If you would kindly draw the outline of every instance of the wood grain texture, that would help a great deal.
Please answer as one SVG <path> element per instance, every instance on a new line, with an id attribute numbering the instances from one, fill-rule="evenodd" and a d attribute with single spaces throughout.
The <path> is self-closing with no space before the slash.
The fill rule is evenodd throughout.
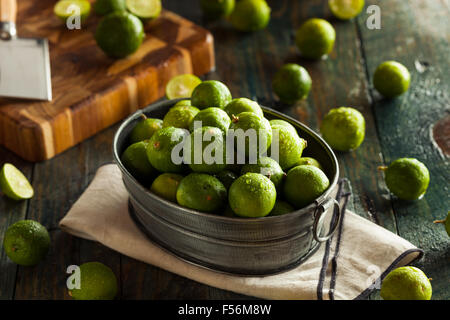
<path id="1" fill-rule="evenodd" d="M 443 226 L 430 223 L 434 218 L 442 218 L 448 209 L 448 158 L 444 146 L 448 138 L 448 37 L 449 33 L 444 19 L 447 14 L 444 1 L 368 1 L 382 6 L 382 31 L 366 31 L 365 22 L 368 16 L 364 11 L 355 21 L 343 22 L 334 20 L 329 13 L 326 0 L 303 1 L 293 0 L 268 0 L 272 10 L 272 18 L 267 30 L 248 34 L 234 31 L 225 21 L 210 23 L 205 22 L 196 1 L 164 0 L 164 7 L 210 30 L 214 36 L 216 45 L 217 70 L 205 78 L 221 80 L 226 83 L 235 97 L 242 96 L 258 99 L 262 103 L 292 115 L 314 129 L 319 127 L 322 117 L 330 108 L 342 105 L 352 106 L 362 111 L 367 121 L 367 133 L 365 141 L 356 152 L 337 154 L 342 176 L 350 179 L 354 193 L 350 208 L 425 249 L 427 257 L 418 264 L 433 280 L 433 299 L 449 299 L 449 241 Z M 120 299 L 242 299 L 251 298 L 201 284 L 116 253 L 100 245 L 71 236 L 56 229 L 57 223 L 84 190 L 101 164 L 112 161 L 111 144 L 117 124 L 48 161 L 36 164 L 27 163 L 0 147 L 0 165 L 7 161 L 18 165 L 31 179 L 37 193 L 32 200 L 20 203 L 12 203 L 2 197 L 0 203 L 0 240 L 9 224 L 26 217 L 40 221 L 51 231 L 52 247 L 48 258 L 35 268 L 17 268 L 2 252 L 0 259 L 0 291 L 0 299 L 69 299 L 65 285 L 67 266 L 93 260 L 103 262 L 112 268 L 120 281 Z M 392 198 L 387 191 L 383 177 L 375 168 L 405 154 L 416 156 L 427 164 L 432 175 L 432 182 L 425 198 L 417 202 L 405 203 Z M 338 34 L 334 51 L 327 60 L 314 62 L 301 59 L 293 42 L 293 31 L 307 18 L 316 16 L 330 19 Z M 313 77 L 313 89 L 307 100 L 291 107 L 279 104 L 271 88 L 271 77 L 284 62 L 298 62 L 306 67 Z M 393 101 L 384 101 L 373 91 L 370 78 L 376 65 L 386 58 L 396 58 L 414 72 L 412 86 L 408 94 Z M 430 66 L 424 73 L 415 73 L 414 55 Z M 165 32 L 164 39 L 176 39 L 175 35 Z M 118 64 L 111 71 L 116 72 L 124 67 Z M 135 87 L 134 80 L 127 80 L 130 87 Z M 380 299 L 376 292 L 371 298 Z M 44 6 L 37 1 L 36 8 Z"/>
<path id="2" fill-rule="evenodd" d="M 160 17 L 145 25 L 146 37 L 138 51 L 126 58 L 118 60 L 109 59 L 96 44 L 93 34 L 99 19 L 93 13 L 81 30 L 68 30 L 53 14 L 54 1 L 48 0 L 40 1 L 38 5 L 33 0 L 25 0 L 19 2 L 18 15 L 18 30 L 20 37 L 49 38 L 53 97 L 52 102 L 40 102 L 12 99 L 0 98 L 0 143 L 27 160 L 34 161 L 49 159 L 124 118 L 131 113 L 162 97 L 165 86 L 169 79 L 178 74 L 191 73 L 201 76 L 215 67 L 214 57 L 213 38 L 208 31 L 169 11 L 163 11 Z"/>

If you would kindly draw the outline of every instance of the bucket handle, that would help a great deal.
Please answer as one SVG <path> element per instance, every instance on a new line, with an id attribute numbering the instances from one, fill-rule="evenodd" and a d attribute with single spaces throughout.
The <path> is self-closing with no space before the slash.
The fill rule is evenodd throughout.
<path id="1" fill-rule="evenodd" d="M 326 241 L 332 237 L 340 223 L 342 213 L 341 210 L 339 202 L 335 199 L 331 199 L 332 201 L 327 201 L 327 203 L 319 205 L 316 210 L 314 223 L 313 226 L 313 236 L 315 240 L 319 242 L 323 242 Z M 330 229 L 329 233 L 325 236 L 319 236 L 318 231 L 319 223 L 323 214 L 328 210 L 330 202 L 332 202 L 334 206 L 333 205 L 335 211 L 337 208 L 337 215 L 334 222 L 333 226 Z"/>

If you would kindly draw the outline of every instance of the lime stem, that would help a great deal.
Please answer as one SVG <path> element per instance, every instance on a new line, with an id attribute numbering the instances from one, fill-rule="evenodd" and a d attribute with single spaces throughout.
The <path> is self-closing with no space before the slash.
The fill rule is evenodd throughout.
<path id="1" fill-rule="evenodd" d="M 146 115 L 142 113 L 140 116 L 142 119 L 142 120 L 146 120 L 147 118 L 147 116 Z"/>
<path id="2" fill-rule="evenodd" d="M 239 120 L 239 118 L 233 114 L 232 115 L 232 121 L 233 123 L 237 123 Z"/>
<path id="3" fill-rule="evenodd" d="M 446 221 L 446 219 L 441 219 L 443 220 L 436 220 L 432 222 L 434 223 L 445 223 Z"/>

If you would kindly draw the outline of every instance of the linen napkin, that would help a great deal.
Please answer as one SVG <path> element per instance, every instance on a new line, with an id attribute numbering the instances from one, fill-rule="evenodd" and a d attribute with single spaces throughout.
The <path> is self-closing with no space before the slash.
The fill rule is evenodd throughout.
<path id="1" fill-rule="evenodd" d="M 61 229 L 75 236 L 99 242 L 108 247 L 132 258 L 154 265 L 171 272 L 211 286 L 251 296 L 268 299 L 359 299 L 367 297 L 370 292 L 379 287 L 383 278 L 394 268 L 408 264 L 422 256 L 424 252 L 397 235 L 345 209 L 349 194 L 337 194 L 344 211 L 339 229 L 331 239 L 321 244 L 318 250 L 305 261 L 293 269 L 275 275 L 261 276 L 247 276 L 233 275 L 217 272 L 188 263 L 151 242 L 133 221 L 128 212 L 128 194 L 124 186 L 119 168 L 114 164 L 108 164 L 99 168 L 92 182 L 60 222 Z"/>

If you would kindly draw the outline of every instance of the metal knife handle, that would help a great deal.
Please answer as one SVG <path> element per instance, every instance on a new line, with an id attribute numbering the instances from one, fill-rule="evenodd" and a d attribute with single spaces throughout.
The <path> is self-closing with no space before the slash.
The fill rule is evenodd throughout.
<path id="1" fill-rule="evenodd" d="M 4 40 L 8 40 L 16 36 L 16 28 L 15 26 L 17 10 L 17 4 L 16 0 L 0 0 L 0 39 Z"/>

